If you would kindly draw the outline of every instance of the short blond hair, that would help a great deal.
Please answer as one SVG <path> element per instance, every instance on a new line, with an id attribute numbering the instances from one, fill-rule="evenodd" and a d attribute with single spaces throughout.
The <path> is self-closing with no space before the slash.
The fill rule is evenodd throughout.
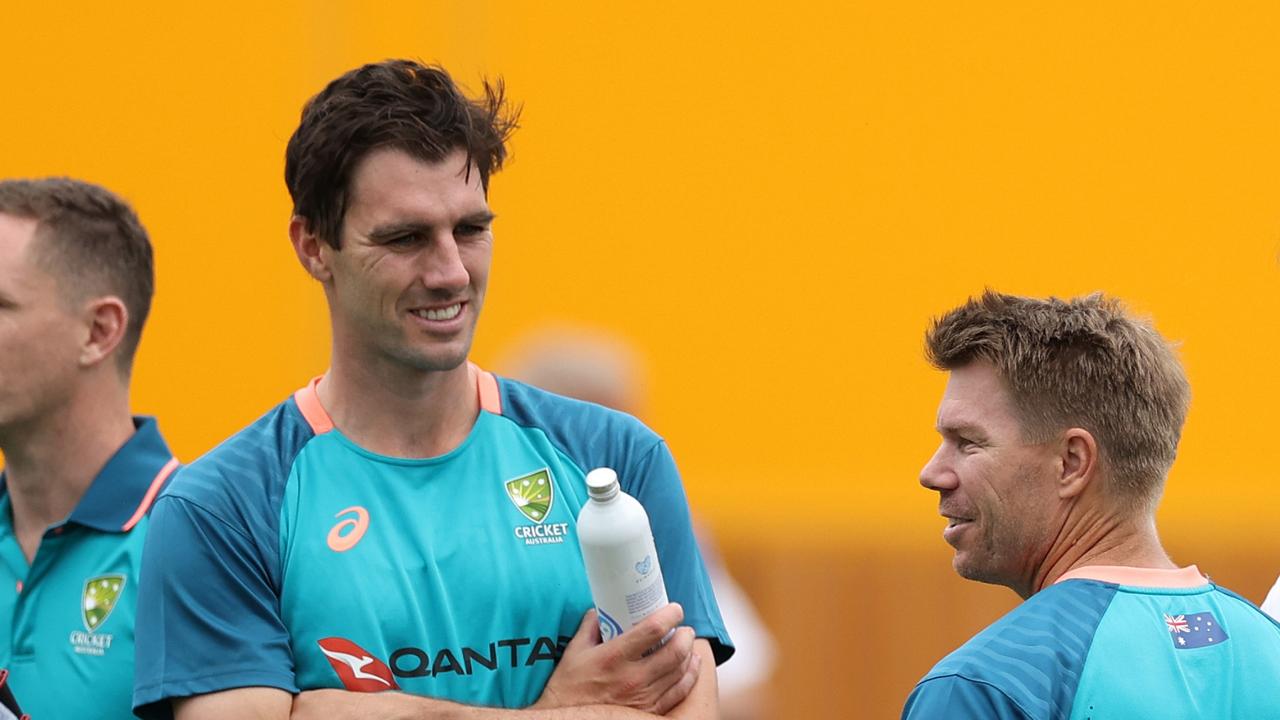
<path id="1" fill-rule="evenodd" d="M 1174 351 L 1149 323 L 1130 316 L 1119 301 L 1099 293 L 1069 300 L 1028 298 L 989 291 L 934 320 L 926 333 L 926 357 L 937 369 L 952 370 L 980 360 L 992 363 L 1007 386 L 1029 442 L 1042 442 L 1071 427 L 1082 427 L 1094 436 L 1118 497 L 1153 509 L 1174 459 L 1190 401 L 1189 384 Z"/>

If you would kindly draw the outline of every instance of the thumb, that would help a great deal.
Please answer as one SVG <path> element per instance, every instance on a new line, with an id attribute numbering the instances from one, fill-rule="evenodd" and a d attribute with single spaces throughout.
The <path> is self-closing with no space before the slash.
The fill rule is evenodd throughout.
<path id="1" fill-rule="evenodd" d="M 570 650 L 585 647 L 591 647 L 601 644 L 599 625 L 596 611 L 593 607 L 585 613 L 579 626 L 566 648 L 566 653 Z"/>

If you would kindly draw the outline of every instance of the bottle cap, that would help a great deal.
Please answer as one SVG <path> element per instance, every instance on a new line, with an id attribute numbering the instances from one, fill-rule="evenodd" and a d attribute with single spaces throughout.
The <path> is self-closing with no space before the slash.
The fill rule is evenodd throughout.
<path id="1" fill-rule="evenodd" d="M 618 478 L 616 473 L 612 468 L 602 467 L 590 471 L 586 477 L 589 496 L 593 499 L 602 501 L 607 500 L 617 495 L 620 491 Z"/>

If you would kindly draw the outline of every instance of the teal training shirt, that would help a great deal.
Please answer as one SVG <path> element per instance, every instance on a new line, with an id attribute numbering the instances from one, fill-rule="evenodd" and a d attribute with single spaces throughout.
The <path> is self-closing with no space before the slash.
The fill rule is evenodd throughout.
<path id="1" fill-rule="evenodd" d="M 914 689 L 903 712 L 903 719 L 1100 720 L 1211 720 L 1280 718 L 1280 625 L 1239 596 L 1205 580 L 1193 566 L 1177 571 L 1093 566 L 1079 569 L 1035 595 L 941 661 Z"/>
<path id="2" fill-rule="evenodd" d="M 140 628 L 135 703 L 141 716 L 168 717 L 168 699 L 256 685 L 296 692 L 309 689 L 392 690 L 493 707 L 527 707 L 539 697 L 560 654 L 592 603 L 574 525 L 586 498 L 585 473 L 596 466 L 612 466 L 649 513 L 669 597 L 685 608 L 685 623 L 710 642 L 720 662 L 732 652 L 691 528 L 687 505 L 674 463 L 662 440 L 631 417 L 472 370 L 483 408 L 464 443 L 444 456 L 418 460 L 381 456 L 359 447 L 336 429 L 320 405 L 312 384 L 179 474 L 152 514 L 157 540 L 147 546 L 140 607 L 160 621 Z"/>
<path id="3" fill-rule="evenodd" d="M 9 682 L 24 712 L 39 720 L 63 718 L 130 718 L 134 667 L 134 623 L 141 555 L 148 522 L 146 511 L 177 464 L 160 434 L 153 418 L 136 418 L 136 432 L 104 466 L 66 521 L 48 528 L 29 566 L 14 534 L 12 509 L 7 488 L 0 484 L 0 617 L 8 631 L 0 634 L 0 666 L 9 669 Z"/>

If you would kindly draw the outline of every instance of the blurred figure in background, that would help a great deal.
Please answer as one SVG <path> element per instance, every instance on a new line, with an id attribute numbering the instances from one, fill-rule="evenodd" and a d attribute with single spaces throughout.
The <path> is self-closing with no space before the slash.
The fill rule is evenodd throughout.
<path id="1" fill-rule="evenodd" d="M 1274 618 L 1280 621 L 1280 579 L 1278 579 L 1260 608 Z"/>
<path id="2" fill-rule="evenodd" d="M 529 332 L 507 349 L 496 365 L 499 373 L 554 393 L 602 405 L 645 419 L 648 390 L 646 365 L 634 346 L 622 337 L 601 330 L 564 326 L 547 326 Z M 724 621 L 738 648 L 734 656 L 717 670 L 722 720 L 762 720 L 772 716 L 768 683 L 774 667 L 774 643 L 748 598 L 727 571 L 706 528 L 698 524 L 695 517 L 695 529 Z"/>

